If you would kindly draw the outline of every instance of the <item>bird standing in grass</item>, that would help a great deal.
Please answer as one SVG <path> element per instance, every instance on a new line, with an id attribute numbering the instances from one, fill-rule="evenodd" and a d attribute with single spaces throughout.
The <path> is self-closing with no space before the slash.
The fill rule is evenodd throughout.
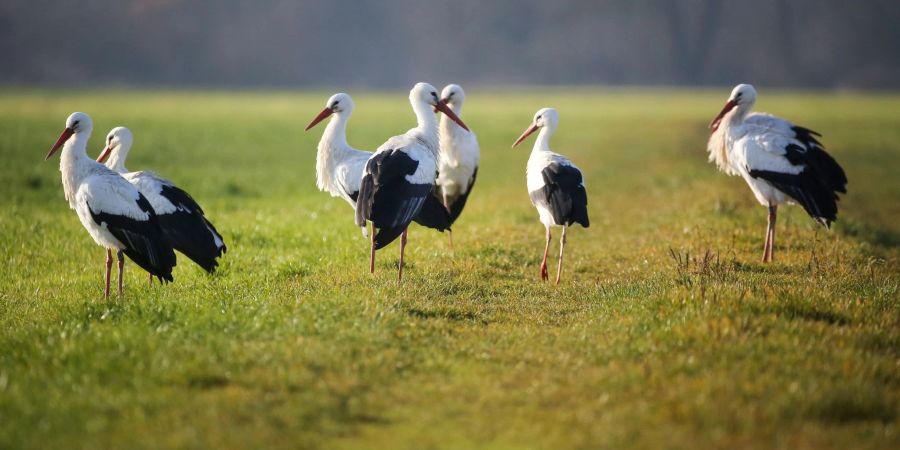
<path id="1" fill-rule="evenodd" d="M 226 252 L 227 248 L 222 237 L 210 221 L 206 218 L 202 209 L 190 195 L 170 181 L 150 171 L 129 172 L 125 166 L 125 162 L 133 142 L 133 136 L 130 130 L 124 127 L 116 127 L 109 132 L 104 149 L 97 160 L 132 184 L 149 202 L 156 214 L 157 220 L 164 236 L 174 248 L 185 255 L 209 273 L 213 273 L 218 265 L 217 259 Z M 152 283 L 152 273 L 150 279 Z"/>
<path id="2" fill-rule="evenodd" d="M 827 153 L 817 138 L 821 134 L 768 114 L 750 112 L 756 100 L 756 91 L 751 85 L 742 84 L 735 87 L 724 107 L 708 126 L 712 131 L 708 144 L 709 160 L 728 175 L 740 175 L 747 183 L 760 203 L 768 208 L 768 223 L 762 261 L 772 262 L 777 208 L 781 203 L 799 203 L 813 219 L 828 228 L 837 217 L 838 193 L 846 193 L 847 178 L 841 166 Z"/>
<path id="3" fill-rule="evenodd" d="M 527 187 L 531 201 L 537 210 L 546 230 L 545 247 L 540 272 L 542 280 L 548 280 L 547 260 L 551 238 L 551 226 L 562 226 L 556 282 L 558 285 L 561 278 L 567 227 L 575 223 L 581 224 L 585 228 L 589 227 L 586 193 L 581 172 L 569 159 L 550 150 L 549 141 L 559 122 L 559 115 L 554 108 L 543 108 L 536 113 L 531 124 L 514 143 L 515 147 L 531 134 L 540 129 L 526 167 Z"/>
<path id="4" fill-rule="evenodd" d="M 461 213 L 475 183 L 480 156 L 479 144 L 474 133 L 461 127 L 445 114 L 440 118 L 439 131 L 439 138 L 440 148 L 438 162 L 438 176 L 436 181 L 435 192 L 450 215 L 451 224 L 455 222 Z M 445 87 L 441 94 L 442 100 L 457 116 L 461 115 L 462 106 L 465 99 L 465 93 L 459 85 L 451 84 Z M 452 249 L 453 242 L 451 230 L 447 236 Z"/>
<path id="5" fill-rule="evenodd" d="M 354 108 L 354 103 L 349 94 L 337 93 L 329 98 L 324 109 L 312 120 L 305 130 L 307 131 L 328 117 L 332 117 L 327 126 L 318 144 L 316 160 L 316 175 L 317 187 L 322 191 L 329 192 L 332 196 L 344 198 L 355 210 L 363 174 L 367 162 L 374 153 L 355 149 L 348 144 L 346 134 L 347 124 Z M 421 225 L 441 231 L 450 230 L 450 215 L 444 211 L 441 203 L 435 197 L 428 197 L 414 221 Z M 363 235 L 367 236 L 365 224 L 360 226 Z"/>
<path id="6" fill-rule="evenodd" d="M 433 108 L 448 116 L 463 128 L 468 128 L 439 97 L 435 88 L 428 83 L 417 83 L 410 92 L 409 99 L 417 119 L 417 126 L 402 134 L 388 139 L 368 160 L 365 167 L 356 206 L 356 221 L 359 226 L 365 226 L 367 221 L 372 223 L 370 258 L 370 272 L 374 272 L 375 252 L 397 238 L 401 237 L 398 279 L 402 279 L 404 254 L 407 238 L 407 226 L 422 210 L 427 198 L 431 197 L 437 175 L 438 139 L 438 125 Z"/>
<path id="7" fill-rule="evenodd" d="M 60 168 L 65 197 L 71 208 L 75 210 L 82 224 L 96 242 L 107 249 L 104 296 L 109 297 L 112 256 L 113 249 L 118 253 L 118 293 L 122 295 L 124 254 L 145 270 L 162 280 L 172 281 L 172 269 L 176 263 L 176 258 L 172 247 L 164 237 L 155 213 L 147 199 L 131 184 L 115 172 L 89 158 L 86 152 L 86 145 L 92 131 L 92 121 L 86 113 L 76 112 L 69 116 L 64 130 L 45 158 L 46 161 L 61 148 Z"/>

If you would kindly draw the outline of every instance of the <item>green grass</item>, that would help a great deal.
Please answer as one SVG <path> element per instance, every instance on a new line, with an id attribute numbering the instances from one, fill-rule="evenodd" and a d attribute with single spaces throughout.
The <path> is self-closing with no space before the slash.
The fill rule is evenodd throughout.
<path id="1" fill-rule="evenodd" d="M 314 189 L 314 149 L 322 129 L 302 132 L 331 92 L 298 93 L 2 91 L 0 101 L 0 448 L 797 448 L 898 448 L 900 417 L 900 95 L 856 95 L 762 91 L 758 107 L 823 132 L 825 145 L 847 170 L 850 188 L 833 231 L 819 230 L 798 206 L 781 208 L 774 264 L 760 264 L 766 214 L 740 179 L 724 176 L 705 160 L 706 127 L 728 92 L 556 90 L 470 93 L 463 117 L 479 136 L 483 153 L 478 183 L 454 234 L 456 250 L 449 250 L 445 236 L 417 227 L 411 230 L 406 279 L 396 282 L 397 244 L 380 253 L 376 276 L 367 273 L 367 249 L 344 202 Z M 147 287 L 144 274 L 127 264 L 125 296 L 102 300 L 103 250 L 93 243 L 63 199 L 56 159 L 41 161 L 71 111 L 90 112 L 96 124 L 90 152 L 96 156 L 106 132 L 115 125 L 128 125 L 136 136 L 128 167 L 156 169 L 193 194 L 225 236 L 230 249 L 219 272 L 210 278 L 182 257 L 172 285 Z M 540 106 L 556 106 L 562 122 L 552 144 L 584 169 L 593 226 L 570 230 L 565 278 L 558 288 L 538 281 L 543 230 L 525 192 L 524 168 L 531 142 L 512 150 L 510 145 Z M 357 93 L 357 111 L 349 128 L 352 145 L 371 149 L 414 122 L 404 93 Z"/>

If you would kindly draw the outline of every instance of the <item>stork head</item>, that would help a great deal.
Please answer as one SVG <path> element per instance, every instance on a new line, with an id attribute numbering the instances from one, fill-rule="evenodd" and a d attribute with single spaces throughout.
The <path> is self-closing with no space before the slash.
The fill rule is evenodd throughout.
<path id="1" fill-rule="evenodd" d="M 106 140 L 105 148 L 97 158 L 97 162 L 104 163 L 109 159 L 111 155 L 116 156 L 107 165 L 112 168 L 120 162 L 123 164 L 133 142 L 133 136 L 129 129 L 125 127 L 119 126 L 111 130 L 108 134 Z"/>
<path id="2" fill-rule="evenodd" d="M 547 107 L 549 108 L 543 108 L 536 112 L 531 125 L 522 133 L 512 146 L 515 147 L 530 135 L 542 127 L 552 131 L 557 127 L 559 120 L 559 116 L 556 109 Z"/>
<path id="3" fill-rule="evenodd" d="M 756 91 L 752 85 L 746 84 L 738 84 L 732 91 L 725 105 L 717 116 L 713 120 L 708 127 L 714 132 L 718 129 L 724 116 L 737 107 L 739 111 L 747 111 L 752 107 L 756 100 Z"/>
<path id="4" fill-rule="evenodd" d="M 89 136 L 92 130 L 92 120 L 88 114 L 81 112 L 74 112 L 67 118 L 65 128 L 56 142 L 45 156 L 45 160 L 49 159 L 57 151 L 75 134 Z"/>
<path id="5" fill-rule="evenodd" d="M 353 111 L 354 104 L 349 94 L 343 93 L 337 93 L 329 98 L 324 109 L 314 118 L 306 128 L 305 131 L 307 131 L 329 116 L 333 114 L 347 113 L 348 115 Z"/>
<path id="6" fill-rule="evenodd" d="M 411 90 L 409 96 L 410 102 L 414 105 L 429 105 L 438 111 L 444 114 L 464 129 L 468 131 L 469 129 L 461 119 L 448 107 L 446 102 L 441 100 L 436 89 L 432 85 L 422 82 L 418 82 Z"/>
<path id="7" fill-rule="evenodd" d="M 450 84 L 445 86 L 441 93 L 441 100 L 446 103 L 453 106 L 461 106 L 465 99 L 465 95 L 464 91 L 460 85 L 454 84 Z"/>

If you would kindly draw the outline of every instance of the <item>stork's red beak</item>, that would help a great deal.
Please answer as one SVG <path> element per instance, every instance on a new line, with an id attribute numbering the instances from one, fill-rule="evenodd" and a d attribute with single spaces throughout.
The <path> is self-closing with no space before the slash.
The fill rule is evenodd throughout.
<path id="1" fill-rule="evenodd" d="M 728 100 L 720 112 L 713 120 L 709 125 L 709 127 L 713 132 L 717 131 L 717 130 L 720 125 L 722 118 L 736 106 L 737 106 L 737 102 L 733 100 Z"/>
<path id="2" fill-rule="evenodd" d="M 515 147 L 533 133 L 539 128 L 536 124 L 532 124 L 529 128 L 527 128 L 515 142 L 511 147 Z"/>
<path id="3" fill-rule="evenodd" d="M 461 127 L 467 131 L 469 131 L 468 127 L 465 124 L 448 106 L 446 100 L 440 100 L 434 105 L 435 110 L 440 112 L 444 114 L 459 125 Z"/>
<path id="4" fill-rule="evenodd" d="M 74 130 L 67 127 L 61 134 L 56 142 L 53 146 L 49 151 L 45 157 L 45 161 L 47 160 L 64 145 L 67 140 L 74 134 Z"/>
<path id="5" fill-rule="evenodd" d="M 320 122 L 331 115 L 334 112 L 331 108 L 327 107 L 321 111 L 304 130 L 307 131 L 312 128 Z"/>
<path id="6" fill-rule="evenodd" d="M 105 148 L 98 157 L 96 161 L 99 163 L 103 164 L 107 160 L 110 155 L 112 151 L 112 147 L 108 146 L 105 147 Z"/>

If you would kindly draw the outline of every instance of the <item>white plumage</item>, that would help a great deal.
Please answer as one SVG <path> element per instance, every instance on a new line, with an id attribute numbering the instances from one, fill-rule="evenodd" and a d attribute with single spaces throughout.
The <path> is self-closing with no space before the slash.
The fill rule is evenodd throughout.
<path id="1" fill-rule="evenodd" d="M 317 186 L 321 191 L 329 193 L 333 196 L 342 198 L 355 208 L 361 180 L 364 167 L 372 152 L 358 150 L 349 145 L 346 136 L 347 125 L 354 108 L 354 103 L 350 95 L 343 93 L 337 93 L 330 97 L 326 103 L 326 108 L 306 127 L 307 131 L 329 116 L 333 116 L 326 127 L 317 146 L 316 169 L 316 176 Z"/>
<path id="2" fill-rule="evenodd" d="M 172 280 L 171 271 L 175 263 L 175 257 L 171 247 L 161 236 L 154 212 L 145 198 L 131 184 L 116 173 L 88 158 L 86 152 L 86 145 L 92 131 L 92 122 L 88 114 L 77 112 L 68 117 L 65 130 L 47 155 L 46 160 L 61 147 L 60 170 L 65 196 L 71 208 L 75 210 L 82 224 L 96 242 L 107 249 L 106 296 L 109 296 L 109 279 L 112 260 L 111 250 L 115 250 L 119 257 L 119 294 L 122 290 L 122 272 L 123 252 L 152 274 L 168 281 Z"/>
<path id="3" fill-rule="evenodd" d="M 534 132 L 540 129 L 526 166 L 526 182 L 529 196 L 539 215 L 541 221 L 545 227 L 545 248 L 541 265 L 541 280 L 549 279 L 546 264 L 551 238 L 551 226 L 562 226 L 556 284 L 560 282 L 567 227 L 577 222 L 584 227 L 589 227 L 586 192 L 581 172 L 569 159 L 550 150 L 549 140 L 559 123 L 558 113 L 552 108 L 543 108 L 536 113 L 530 127 L 526 129 L 513 145 L 514 147 Z"/>
<path id="4" fill-rule="evenodd" d="M 439 121 L 439 143 L 438 176 L 436 180 L 437 193 L 444 206 L 450 214 L 451 224 L 459 217 L 475 182 L 480 156 L 480 148 L 475 134 L 470 130 L 464 129 L 444 114 Z M 465 97 L 465 93 L 459 85 L 449 84 L 442 90 L 441 99 L 456 115 L 460 117 Z M 449 234 L 450 238 L 452 246 L 452 234 Z"/>
<path id="5" fill-rule="evenodd" d="M 437 120 L 432 108 L 439 110 L 465 128 L 465 124 L 441 101 L 434 87 L 426 83 L 417 83 L 410 92 L 409 99 L 417 119 L 417 126 L 404 134 L 392 137 L 379 147 L 366 163 L 356 207 L 357 224 L 364 227 L 368 220 L 373 224 L 372 243 L 370 257 L 370 271 L 374 272 L 374 259 L 376 250 L 383 247 L 401 235 L 399 275 L 402 279 L 403 257 L 406 241 L 406 230 L 410 222 L 415 218 L 420 221 L 450 220 L 445 209 L 441 208 L 433 212 L 423 211 L 427 198 L 433 198 L 431 193 L 437 174 L 438 140 Z"/>
<path id="6" fill-rule="evenodd" d="M 203 210 L 190 195 L 170 181 L 151 171 L 128 172 L 125 163 L 133 143 L 133 135 L 127 127 L 115 127 L 108 133 L 105 147 L 98 158 L 98 162 L 104 162 L 108 168 L 119 174 L 140 192 L 147 200 L 155 212 L 164 236 L 173 247 L 187 256 L 211 274 L 218 265 L 217 258 L 227 251 L 223 238 L 205 216 Z"/>
<path id="7" fill-rule="evenodd" d="M 813 218 L 827 227 L 837 218 L 837 192 L 845 192 L 846 178 L 842 168 L 826 152 L 816 137 L 817 133 L 769 114 L 750 112 L 756 100 L 756 90 L 750 85 L 742 84 L 735 87 L 722 110 L 710 124 L 712 131 L 708 144 L 709 159 L 716 164 L 719 169 L 728 174 L 741 176 L 745 180 L 759 203 L 769 208 L 769 221 L 764 248 L 763 261 L 768 262 L 772 260 L 776 214 L 778 205 L 786 203 L 800 203 Z"/>

